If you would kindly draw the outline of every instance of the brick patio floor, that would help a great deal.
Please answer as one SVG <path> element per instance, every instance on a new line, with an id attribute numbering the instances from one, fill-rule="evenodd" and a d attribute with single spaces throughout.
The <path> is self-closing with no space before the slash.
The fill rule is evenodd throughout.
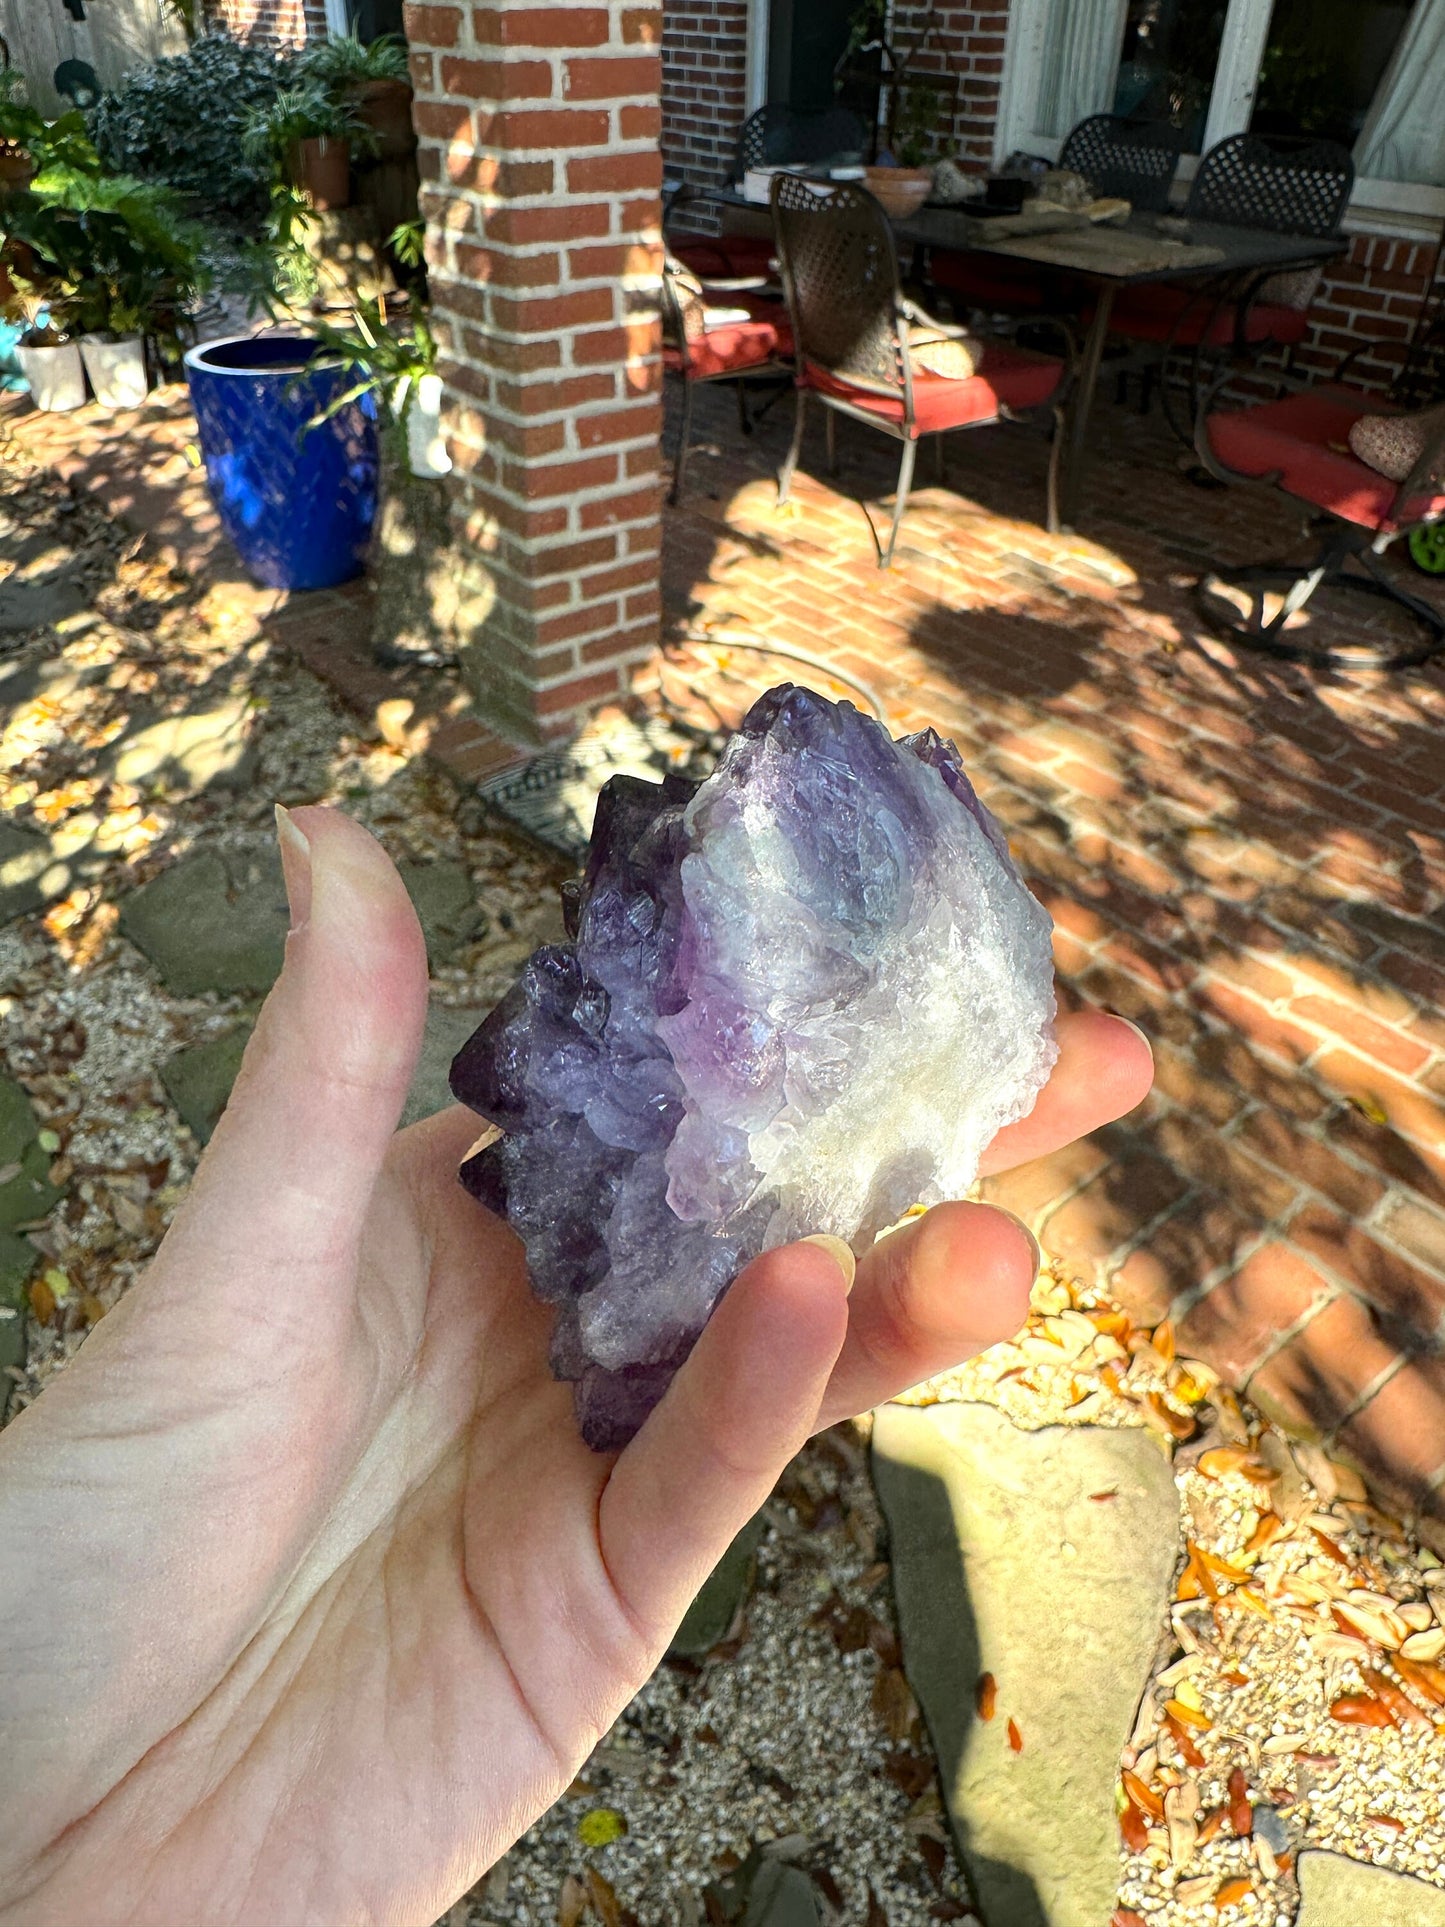
<path id="1" fill-rule="evenodd" d="M 819 426 L 788 509 L 777 509 L 772 478 L 790 427 L 786 402 L 744 442 L 728 394 L 703 395 L 689 494 L 666 521 L 663 698 L 694 719 L 732 722 L 761 687 L 809 670 L 735 646 L 745 636 L 815 653 L 873 687 L 896 730 L 931 724 L 954 740 L 1057 927 L 1057 961 L 1065 990 L 1137 1020 L 1152 1038 L 1158 1088 L 1142 1112 L 1067 1152 L 988 1184 L 987 1194 L 1030 1218 L 1048 1250 L 1111 1285 L 1148 1320 L 1172 1316 L 1181 1348 L 1205 1357 L 1290 1427 L 1329 1439 L 1399 1505 L 1445 1511 L 1445 671 L 1309 671 L 1224 647 L 1197 622 L 1188 586 L 1207 563 L 1303 554 L 1301 513 L 1267 490 L 1201 490 L 1179 471 L 1178 450 L 1155 420 L 1106 406 L 1077 538 L 1041 531 L 1045 447 L 1029 429 L 999 427 L 952 438 L 948 488 L 924 487 L 905 520 L 893 571 L 879 573 L 859 495 L 883 524 L 896 450 L 880 436 L 840 424 L 841 478 L 828 485 Z M 1326 614 L 1340 628 L 1359 618 L 1336 604 Z"/>

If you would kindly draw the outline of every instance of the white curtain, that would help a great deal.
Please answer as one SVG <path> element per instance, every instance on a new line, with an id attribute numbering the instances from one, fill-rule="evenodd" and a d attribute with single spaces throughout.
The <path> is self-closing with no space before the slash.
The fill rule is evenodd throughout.
<path id="1" fill-rule="evenodd" d="M 1357 173 L 1364 178 L 1445 185 L 1445 0 L 1416 0 L 1353 151 Z"/>
<path id="2" fill-rule="evenodd" d="M 1044 30 L 1043 57 L 1033 131 L 1061 139 L 1087 116 L 1109 110 L 1113 103 L 1128 0 L 1049 0 Z"/>

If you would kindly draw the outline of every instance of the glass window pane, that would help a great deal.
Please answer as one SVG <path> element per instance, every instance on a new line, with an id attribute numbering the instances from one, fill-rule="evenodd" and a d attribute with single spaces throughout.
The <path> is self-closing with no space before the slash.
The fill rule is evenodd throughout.
<path id="1" fill-rule="evenodd" d="M 1163 121 L 1184 130 L 1186 152 L 1201 152 L 1227 11 L 1224 0 L 1130 0 L 1113 107 L 1115 113 L 1143 122 Z"/>
<path id="2" fill-rule="evenodd" d="M 1352 148 L 1412 10 L 1412 0 L 1276 0 L 1250 126 L 1255 133 L 1322 136 Z"/>

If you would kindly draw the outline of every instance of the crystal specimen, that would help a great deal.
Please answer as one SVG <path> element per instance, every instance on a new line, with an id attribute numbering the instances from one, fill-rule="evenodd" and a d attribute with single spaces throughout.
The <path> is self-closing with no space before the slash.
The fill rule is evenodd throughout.
<path id="1" fill-rule="evenodd" d="M 1029 1110 L 1055 1059 L 1049 918 L 1021 881 L 999 830 L 976 796 L 952 746 L 929 731 L 897 741 L 852 707 L 786 684 L 758 700 L 703 784 L 614 777 L 601 792 L 584 878 L 566 898 L 569 944 L 544 946 L 453 1062 L 452 1092 L 505 1134 L 462 1166 L 462 1182 L 487 1207 L 505 1214 L 524 1242 L 534 1290 L 556 1308 L 552 1367 L 574 1383 L 583 1437 L 601 1450 L 625 1443 L 660 1397 L 733 1277 L 759 1251 L 812 1232 L 835 1233 L 860 1249 L 911 1205 L 962 1195 L 995 1131 Z"/>

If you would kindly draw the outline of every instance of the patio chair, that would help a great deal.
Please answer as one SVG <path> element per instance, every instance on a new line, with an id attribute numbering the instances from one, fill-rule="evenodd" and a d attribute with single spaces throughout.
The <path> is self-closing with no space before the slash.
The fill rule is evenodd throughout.
<path id="1" fill-rule="evenodd" d="M 1210 359 L 1224 354 L 1245 365 L 1274 349 L 1284 350 L 1280 374 L 1288 374 L 1294 349 L 1307 333 L 1309 310 L 1324 270 L 1318 265 L 1281 273 L 1264 269 L 1245 284 L 1150 284 L 1123 291 L 1110 316 L 1111 334 L 1160 351 L 1148 359 L 1145 394 L 1154 373 L 1160 374 L 1165 415 L 1180 438 L 1188 442 Z M 1353 187 L 1354 169 L 1349 150 L 1330 140 L 1241 134 L 1222 141 L 1202 158 L 1183 210 L 1188 221 L 1323 238 L 1337 233 Z M 1181 354 L 1187 359 L 1188 421 L 1181 421 L 1175 411 L 1167 376 L 1172 361 Z"/>
<path id="2" fill-rule="evenodd" d="M 740 430 L 747 436 L 753 429 L 747 410 L 746 381 L 768 375 L 782 382 L 791 379 L 792 332 L 782 305 L 749 295 L 734 296 L 727 310 L 708 307 L 702 286 L 684 265 L 665 253 L 663 277 L 663 355 L 665 371 L 680 376 L 683 386 L 683 413 L 669 501 L 675 505 L 682 495 L 691 440 L 694 389 L 700 384 L 731 380 L 736 383 Z"/>
<path id="3" fill-rule="evenodd" d="M 811 112 L 800 112 L 784 105 L 772 104 L 757 109 L 742 124 L 736 142 L 732 180 L 740 186 L 748 169 L 783 164 L 814 166 L 834 161 L 862 162 L 868 136 L 860 120 L 849 108 L 837 106 Z"/>
<path id="4" fill-rule="evenodd" d="M 844 185 L 821 193 L 794 177 L 778 176 L 771 185 L 774 227 L 795 342 L 796 418 L 792 442 L 779 481 L 779 502 L 786 502 L 801 449 L 808 399 L 815 394 L 825 409 L 830 469 L 836 466 L 835 417 L 845 414 L 902 442 L 895 506 L 886 547 L 879 544 L 879 567 L 889 567 L 908 498 L 920 438 L 940 437 L 952 430 L 1020 418 L 1035 410 L 1051 409 L 1055 424 L 1048 474 L 1048 523 L 1057 528 L 1057 466 L 1063 439 L 1058 423 L 1067 361 L 1000 341 L 988 341 L 974 374 L 963 376 L 933 374 L 916 365 L 909 338 L 915 328 L 926 327 L 937 336 L 961 336 L 962 331 L 941 329 L 902 296 L 893 232 L 880 204 L 860 186 Z"/>
<path id="5" fill-rule="evenodd" d="M 1379 340 L 1352 351 L 1336 371 L 1336 380 L 1271 401 L 1226 411 L 1213 406 L 1224 377 L 1202 404 L 1196 423 L 1196 446 L 1201 461 L 1219 480 L 1262 480 L 1318 511 L 1324 538 L 1314 559 L 1303 565 L 1265 563 L 1213 571 L 1196 586 L 1206 618 L 1238 640 L 1284 658 L 1326 663 L 1342 651 L 1294 621 L 1322 586 L 1360 591 L 1404 610 L 1418 626 L 1403 647 L 1384 639 L 1371 658 L 1383 666 L 1403 667 L 1424 661 L 1445 646 L 1445 614 L 1393 581 L 1379 559 L 1399 535 L 1445 519 L 1445 408 L 1415 427 L 1420 453 L 1398 482 L 1362 460 L 1351 445 L 1351 431 L 1363 416 L 1397 416 L 1417 403 L 1445 398 L 1445 332 L 1437 320 L 1411 343 L 1388 397 L 1352 386 L 1343 379 L 1360 353 L 1381 356 L 1401 345 Z M 1213 582 L 1251 592 L 1246 613 L 1227 609 Z M 1265 599 L 1272 589 L 1281 599 L 1271 616 Z"/>
<path id="6" fill-rule="evenodd" d="M 1091 182 L 1097 195 L 1128 199 L 1136 210 L 1164 213 L 1169 208 L 1171 191 L 1184 143 L 1184 131 L 1164 122 L 1136 122 L 1106 112 L 1083 119 L 1066 137 L 1059 155 L 1058 167 L 1076 172 Z"/>

